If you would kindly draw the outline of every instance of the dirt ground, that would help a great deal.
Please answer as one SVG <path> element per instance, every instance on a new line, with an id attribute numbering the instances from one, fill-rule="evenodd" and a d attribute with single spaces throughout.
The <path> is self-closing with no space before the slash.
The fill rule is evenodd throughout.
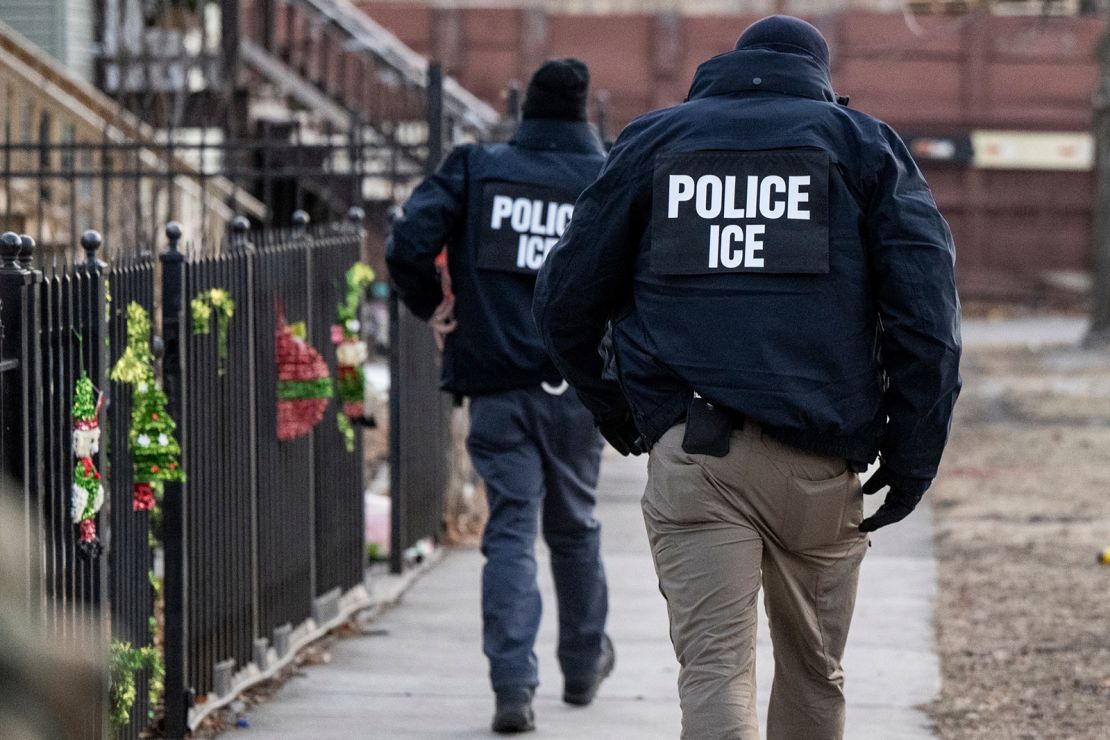
<path id="1" fill-rule="evenodd" d="M 1110 355 L 1071 350 L 968 351 L 964 364 L 965 389 L 959 403 L 952 438 L 936 484 L 929 494 L 936 514 L 939 593 L 936 613 L 943 674 L 942 694 L 929 710 L 942 738 L 1110 738 L 1110 566 L 1097 564 L 1097 554 L 1110 545 Z"/>

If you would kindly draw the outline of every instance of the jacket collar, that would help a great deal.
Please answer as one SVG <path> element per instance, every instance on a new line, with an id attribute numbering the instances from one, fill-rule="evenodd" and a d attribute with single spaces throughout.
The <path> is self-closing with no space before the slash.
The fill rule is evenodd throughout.
<path id="1" fill-rule="evenodd" d="M 836 100 L 827 72 L 815 61 L 805 56 L 761 49 L 734 50 L 717 56 L 701 64 L 696 71 L 687 100 L 743 92 L 768 92 L 832 102 Z"/>
<path id="2" fill-rule="evenodd" d="M 563 151 L 604 155 L 604 150 L 598 137 L 588 123 L 582 122 L 547 119 L 525 119 L 520 124 L 510 141 L 512 145 L 526 149 Z"/>

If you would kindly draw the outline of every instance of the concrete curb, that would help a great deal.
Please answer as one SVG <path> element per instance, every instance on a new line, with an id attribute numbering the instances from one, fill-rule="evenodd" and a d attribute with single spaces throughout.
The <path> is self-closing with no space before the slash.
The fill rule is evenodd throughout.
<path id="1" fill-rule="evenodd" d="M 204 719 L 235 701 L 243 692 L 273 677 L 294 661 L 301 652 L 353 618 L 360 628 L 364 628 L 388 609 L 398 604 L 406 592 L 422 577 L 446 557 L 446 548 L 440 548 L 435 550 L 418 565 L 400 574 L 381 573 L 368 568 L 363 584 L 333 598 L 321 597 L 326 603 L 314 605 L 313 611 L 317 618 L 310 618 L 287 633 L 287 641 L 280 656 L 276 647 L 262 645 L 260 650 L 256 646 L 256 659 L 232 675 L 228 674 L 221 681 L 226 687 L 216 697 L 190 709 L 188 724 L 191 730 L 196 730 Z M 320 618 L 320 612 L 328 613 L 328 617 Z"/>

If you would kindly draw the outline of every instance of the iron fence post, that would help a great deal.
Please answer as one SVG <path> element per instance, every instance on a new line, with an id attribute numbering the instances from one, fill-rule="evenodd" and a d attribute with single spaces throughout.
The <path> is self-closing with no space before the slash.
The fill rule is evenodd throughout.
<path id="1" fill-rule="evenodd" d="M 365 210 L 359 206 L 352 206 L 347 213 L 347 221 L 353 231 L 357 233 L 361 231 L 366 217 Z"/>
<path id="2" fill-rule="evenodd" d="M 429 62 L 427 76 L 427 114 L 428 136 L 428 159 L 426 163 L 426 173 L 431 174 L 437 169 L 443 157 L 444 141 L 444 87 L 443 66 L 438 62 Z"/>
<path id="3" fill-rule="evenodd" d="M 36 245 L 33 237 L 27 234 L 20 234 L 21 246 L 18 260 L 22 268 L 26 271 L 33 271 L 33 253 Z"/>
<path id="4" fill-rule="evenodd" d="M 164 595 L 165 735 L 170 738 L 183 738 L 188 731 L 188 711 L 192 702 L 189 688 L 186 684 L 186 663 L 187 625 L 184 606 L 188 575 L 185 565 L 185 507 L 182 498 L 185 488 L 181 482 L 166 482 L 163 497 Z M 182 418 L 185 367 L 181 349 L 181 335 L 183 319 L 184 267 L 185 257 L 178 247 L 183 233 L 180 224 L 173 222 L 166 226 L 167 249 L 160 254 L 162 269 L 162 328 L 164 348 L 163 371 L 163 387 L 167 398 L 166 410 L 170 417 L 181 422 Z M 177 434 L 184 450 L 184 439 L 191 431 L 181 426 Z M 189 460 L 182 460 L 182 467 L 188 471 Z"/>
<path id="5" fill-rule="evenodd" d="M 302 209 L 298 209 L 293 212 L 291 220 L 292 222 L 292 231 L 294 239 L 301 240 L 307 238 L 307 231 L 311 220 L 309 214 Z"/>
<path id="6" fill-rule="evenodd" d="M 389 309 L 390 313 L 390 463 L 391 529 L 390 564 L 392 572 L 399 573 L 404 569 L 404 550 L 411 544 L 411 515 L 414 502 L 423 505 L 426 492 L 426 481 L 417 481 L 417 485 L 410 487 L 411 479 L 404 468 L 407 462 L 402 447 L 413 438 L 408 430 L 405 412 L 409 404 L 409 396 L 402 402 L 403 355 L 418 346 L 418 338 L 412 331 L 427 332 L 425 327 L 415 325 L 413 320 L 399 303 L 395 287 L 391 285 Z M 443 68 L 437 61 L 428 64 L 426 98 L 427 154 L 424 171 L 430 176 L 438 167 L 444 154 L 444 131 Z M 438 386 L 424 387 L 418 379 L 416 393 L 439 393 Z M 431 455 L 448 454 L 446 450 L 432 450 Z M 391 218 L 397 218 L 397 210 L 391 212 Z M 429 334 L 427 344 L 432 341 Z"/>
<path id="7" fill-rule="evenodd" d="M 85 333 L 81 350 L 86 360 L 86 371 L 97 389 L 106 389 L 108 382 L 108 348 L 107 344 L 108 318 L 106 313 L 104 277 L 107 265 L 96 256 L 104 241 L 98 231 L 88 230 L 81 236 L 80 245 L 85 254 L 85 259 L 74 267 L 77 274 L 84 274 L 87 286 L 86 303 L 81 309 L 85 314 Z M 108 587 L 108 557 L 104 555 L 95 559 L 96 605 L 97 615 L 107 616 L 109 612 Z M 102 540 L 106 546 L 111 546 L 111 498 L 107 497 L 104 509 L 98 516 L 103 533 Z M 101 712 L 101 733 L 107 737 L 109 726 L 107 706 L 110 697 L 105 689 L 101 697 L 101 703 L 105 710 Z M 97 640 L 106 640 L 110 637 L 108 631 L 109 619 L 98 618 Z M 102 452 L 97 452 L 96 463 L 98 468 L 105 469 Z"/>
<path id="8" fill-rule="evenodd" d="M 230 225 L 229 247 L 233 251 L 245 251 L 253 248 L 249 238 L 250 226 L 250 221 L 244 216 L 235 216 Z"/>
<path id="9" fill-rule="evenodd" d="M 390 380 L 388 412 L 389 420 L 390 507 L 390 571 L 395 574 L 402 573 L 404 565 L 402 541 L 403 537 L 404 499 L 402 484 L 400 447 L 401 443 L 401 395 L 399 385 L 401 372 L 400 357 L 401 353 L 400 306 L 397 290 L 391 281 L 388 305 L 389 327 L 389 368 Z M 400 216 L 399 209 L 390 209 L 390 224 Z"/>
<path id="10" fill-rule="evenodd" d="M 31 253 L 17 233 L 5 232 L 0 239 L 0 364 L 14 364 L 10 369 L 16 381 L 2 383 L 3 405 L 2 423 L 3 459 L 0 468 L 7 473 L 24 509 L 23 523 L 26 548 L 21 568 L 25 573 L 27 607 L 34 608 L 37 603 L 33 563 L 39 533 L 33 530 L 32 523 L 39 521 L 34 509 L 39 503 L 39 484 L 42 474 L 42 433 L 36 409 L 41 408 L 40 334 L 39 293 L 36 274 L 22 264 L 23 252 Z"/>

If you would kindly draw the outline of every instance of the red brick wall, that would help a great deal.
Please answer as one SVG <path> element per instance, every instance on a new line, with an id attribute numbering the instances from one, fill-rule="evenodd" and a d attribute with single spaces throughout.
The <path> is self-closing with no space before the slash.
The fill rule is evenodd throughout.
<path id="1" fill-rule="evenodd" d="M 833 58 L 833 81 L 838 93 L 851 95 L 852 106 L 888 121 L 904 134 L 957 134 L 985 128 L 1002 129 L 1084 131 L 1090 128 L 1092 96 L 1096 85 L 1095 46 L 1104 29 L 1102 19 L 969 16 L 918 16 L 916 34 L 902 16 L 847 10 L 814 20 L 829 40 Z M 609 92 L 612 136 L 632 117 L 651 109 L 682 101 L 698 63 L 732 48 L 737 35 L 757 17 L 723 17 L 553 15 L 522 9 L 435 10 L 407 4 L 358 0 L 365 11 L 421 53 L 440 59 L 462 84 L 500 109 L 509 80 L 524 82 L 539 63 L 552 56 L 578 56 L 590 65 L 594 90 Z M 974 292 L 1029 292 L 1041 271 L 1090 267 L 1092 174 L 1081 172 L 1011 172 L 925 166 L 926 174 L 957 238 L 962 282 Z"/>
<path id="2" fill-rule="evenodd" d="M 854 106 L 899 126 L 1077 129 L 1087 128 L 1096 74 L 1093 53 L 1104 26 L 1098 18 L 1067 18 L 919 16 L 922 36 L 914 35 L 902 16 L 853 11 L 817 19 L 832 48 L 836 90 L 852 96 Z M 531 70 L 547 57 L 574 55 L 591 65 L 595 90 L 610 92 L 617 125 L 649 109 L 682 101 L 697 65 L 709 57 L 731 49 L 737 36 L 756 16 L 718 17 L 553 15 L 518 9 L 443 10 L 405 4 L 361 0 L 358 5 L 417 51 L 440 59 L 467 88 L 496 104 L 510 79 L 526 82 Z"/>

